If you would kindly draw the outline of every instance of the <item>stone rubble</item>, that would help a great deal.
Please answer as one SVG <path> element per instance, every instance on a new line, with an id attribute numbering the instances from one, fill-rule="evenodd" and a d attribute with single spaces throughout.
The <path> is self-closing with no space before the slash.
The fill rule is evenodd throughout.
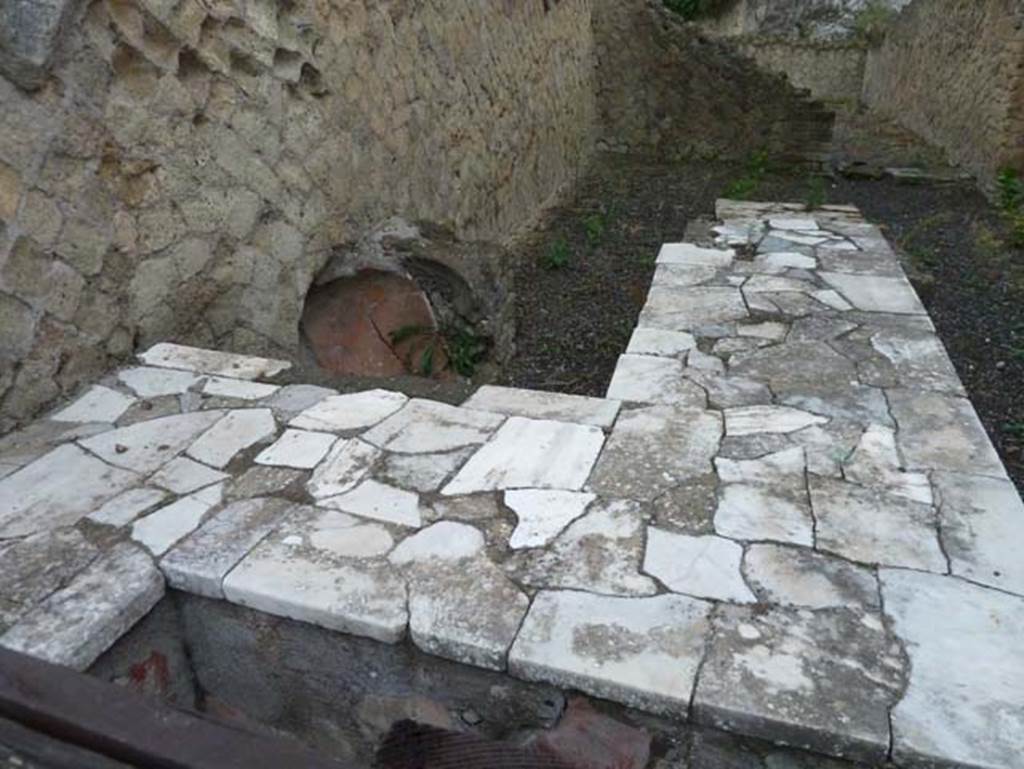
<path id="1" fill-rule="evenodd" d="M 84 669 L 172 588 L 387 643 L 407 641 L 429 654 L 583 692 L 645 710 L 840 757 L 880 764 L 890 755 L 910 765 L 1017 769 L 1024 750 L 1024 578 L 1018 544 L 1024 537 L 1024 509 L 897 260 L 879 232 L 846 206 L 808 212 L 794 206 L 719 201 L 718 245 L 670 244 L 663 249 L 648 301 L 605 400 L 486 386 L 458 407 L 379 390 L 342 395 L 326 388 L 265 382 L 283 369 L 279 362 L 164 344 L 142 354 L 138 365 L 113 373 L 48 418 L 0 440 L 0 644 Z"/>

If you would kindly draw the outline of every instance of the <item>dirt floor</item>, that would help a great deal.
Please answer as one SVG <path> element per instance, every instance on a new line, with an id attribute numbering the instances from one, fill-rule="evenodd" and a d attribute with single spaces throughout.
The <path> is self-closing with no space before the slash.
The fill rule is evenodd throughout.
<path id="1" fill-rule="evenodd" d="M 712 216 L 715 198 L 740 191 L 749 199 L 858 204 L 869 220 L 880 225 L 904 254 L 908 273 L 920 293 L 984 423 L 1019 487 L 1024 488 L 1024 250 L 1007 245 L 1008 232 L 1000 212 L 969 184 L 904 183 L 889 179 L 823 178 L 750 164 L 695 162 L 675 165 L 617 156 L 598 157 L 572 202 L 551 212 L 544 226 L 517 247 L 517 351 L 501 372 L 503 382 L 512 386 L 602 396 L 619 356 L 625 348 L 647 293 L 658 249 L 663 242 L 682 240 L 688 223 L 698 216 Z"/>

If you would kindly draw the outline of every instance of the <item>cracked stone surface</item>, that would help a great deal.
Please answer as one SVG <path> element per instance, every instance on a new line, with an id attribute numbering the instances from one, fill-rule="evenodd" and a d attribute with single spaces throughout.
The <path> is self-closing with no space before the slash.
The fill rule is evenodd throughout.
<path id="1" fill-rule="evenodd" d="M 879 490 L 831 479 L 812 477 L 810 482 L 811 500 L 817 524 L 817 543 L 819 548 L 863 563 L 905 567 L 945 573 L 948 567 L 940 546 L 936 523 L 937 517 L 933 507 Z"/>
<path id="2" fill-rule="evenodd" d="M 151 608 L 168 583 L 186 591 L 388 644 L 407 639 L 426 654 L 586 692 L 639 708 L 875 765 L 889 754 L 908 767 L 1019 769 L 1024 707 L 1024 573 L 1018 547 L 1024 536 L 1024 509 L 892 251 L 854 209 L 722 201 L 716 240 L 737 250 L 671 243 L 660 256 L 649 298 L 607 399 L 484 387 L 459 407 L 380 390 L 342 395 L 328 388 L 272 381 L 287 363 L 160 344 L 46 417 L 0 439 L 0 643 L 83 669 Z"/>
<path id="3" fill-rule="evenodd" d="M 608 392 L 609 397 L 624 401 L 637 403 L 674 405 L 704 409 L 707 399 L 704 389 L 683 377 L 684 369 L 682 362 L 674 359 L 643 355 L 624 355 L 619 358 Z"/>
<path id="4" fill-rule="evenodd" d="M 906 694 L 893 708 L 893 751 L 896 761 L 935 762 L 965 766 L 1014 767 L 1024 753 L 1024 661 L 1020 653 L 1020 640 L 1024 635 L 1024 599 L 956 580 L 911 571 L 883 570 L 880 575 L 885 606 L 897 634 L 904 639 L 913 662 Z"/>
<path id="5" fill-rule="evenodd" d="M 903 684 L 903 659 L 899 643 L 886 632 L 881 616 L 842 609 L 811 611 L 804 609 L 775 608 L 767 611 L 725 606 L 715 617 L 715 633 L 709 654 L 702 667 L 694 702 L 697 721 L 730 731 L 780 740 L 815 751 L 873 763 L 885 761 L 889 745 L 888 708 L 898 700 Z"/>
<path id="6" fill-rule="evenodd" d="M 709 626 L 710 604 L 683 596 L 667 595 L 645 598 L 617 598 L 570 591 L 542 591 L 535 599 L 510 653 L 509 665 L 512 673 L 530 680 L 547 681 L 640 708 L 666 714 L 685 715 Z"/>

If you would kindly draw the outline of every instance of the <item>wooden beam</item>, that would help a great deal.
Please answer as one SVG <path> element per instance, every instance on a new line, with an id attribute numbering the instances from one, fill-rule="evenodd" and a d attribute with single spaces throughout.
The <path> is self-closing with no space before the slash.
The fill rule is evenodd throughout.
<path id="1" fill-rule="evenodd" d="M 47 737 L 119 762 L 155 769 L 280 769 L 290 766 L 305 769 L 352 769 L 341 762 L 321 756 L 290 740 L 253 732 L 238 726 L 216 722 L 196 712 L 180 709 L 91 677 L 8 650 L 0 649 L 0 716 Z"/>

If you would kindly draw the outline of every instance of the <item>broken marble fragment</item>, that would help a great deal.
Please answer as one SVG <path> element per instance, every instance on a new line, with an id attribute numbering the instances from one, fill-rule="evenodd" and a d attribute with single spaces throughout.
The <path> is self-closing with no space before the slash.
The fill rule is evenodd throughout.
<path id="1" fill-rule="evenodd" d="M 953 573 L 969 580 L 1024 596 L 1024 558 L 1021 553 L 1021 544 L 1024 540 L 1024 504 L 1014 484 L 1010 480 L 956 473 L 936 472 L 933 476 L 938 496 L 941 525 L 940 532 L 945 551 L 949 557 Z"/>
<path id="2" fill-rule="evenodd" d="M 189 447 L 199 436 L 224 417 L 225 411 L 211 410 L 158 418 L 110 431 L 79 441 L 80 445 L 109 464 L 146 474 L 154 472 Z"/>
<path id="3" fill-rule="evenodd" d="M 748 583 L 765 604 L 800 607 L 812 609 L 846 608 L 876 611 L 880 608 L 877 581 L 870 570 L 807 548 L 768 544 L 753 544 L 748 547 L 744 560 L 743 570 Z"/>
<path id="4" fill-rule="evenodd" d="M 506 505 L 516 513 L 518 523 L 509 542 L 509 548 L 519 549 L 545 546 L 572 522 L 584 514 L 587 508 L 596 498 L 594 494 L 557 490 L 533 489 L 518 489 L 505 492 L 504 499 Z"/>
<path id="5" fill-rule="evenodd" d="M 687 596 L 665 595 L 648 598 L 620 598 L 569 591 L 542 591 L 535 599 L 509 655 L 509 670 L 514 676 L 580 690 L 596 696 L 655 713 L 685 717 L 709 626 L 710 604 Z"/>
<path id="6" fill-rule="evenodd" d="M 616 400 L 640 403 L 674 405 L 683 407 L 704 408 L 707 400 L 704 391 L 683 376 L 684 370 L 682 362 L 676 359 L 644 355 L 627 355 L 620 356 L 607 392 L 608 397 Z M 690 352 L 691 357 L 695 355 L 695 350 Z M 715 360 L 721 367 L 722 362 Z"/>
<path id="7" fill-rule="evenodd" d="M 111 423 L 116 421 L 130 406 L 136 402 L 135 398 L 96 384 L 71 404 L 50 416 L 51 420 L 62 422 L 85 423 Z"/>
<path id="8" fill-rule="evenodd" d="M 948 565 L 939 545 L 935 511 L 931 506 L 871 488 L 836 480 L 812 476 L 809 482 L 812 504 L 817 524 L 817 546 L 822 549 L 864 563 L 919 569 L 946 574 Z"/>
<path id="9" fill-rule="evenodd" d="M 885 610 L 896 633 L 904 641 L 910 657 L 908 690 L 892 710 L 893 759 L 903 765 L 934 764 L 1015 769 L 1024 753 L 1024 658 L 1019 643 L 1024 634 L 1024 599 L 968 583 L 964 580 L 912 571 L 883 569 L 880 573 Z"/>
<path id="10" fill-rule="evenodd" d="M 639 504 L 624 500 L 601 500 L 592 504 L 587 513 L 574 522 L 545 548 L 516 553 L 506 563 L 506 570 L 521 583 L 537 587 L 587 590 L 609 595 L 651 595 L 658 591 L 653 581 L 640 573 L 644 529 L 643 512 Z"/>
<path id="11" fill-rule="evenodd" d="M 362 482 L 351 490 L 337 496 L 319 500 L 320 505 L 356 515 L 397 525 L 418 528 L 423 524 L 418 497 L 416 493 L 394 487 L 369 479 Z"/>
<path id="12" fill-rule="evenodd" d="M 188 455 L 213 467 L 225 468 L 237 454 L 252 446 L 271 438 L 276 434 L 277 426 L 271 409 L 240 409 L 231 411 L 196 440 L 187 451 Z"/>
<path id="13" fill-rule="evenodd" d="M 870 425 L 862 436 L 853 454 L 843 466 L 844 475 L 849 480 L 860 485 L 879 487 L 893 494 L 921 503 L 931 505 L 934 499 L 927 474 L 904 471 L 897 452 L 895 431 L 878 425 Z"/>
<path id="14" fill-rule="evenodd" d="M 783 406 L 758 405 L 746 407 L 730 408 L 724 411 L 726 436 L 736 437 L 764 433 L 791 433 L 809 426 L 826 424 L 829 419 L 802 410 Z"/>
<path id="15" fill-rule="evenodd" d="M 809 611 L 803 609 L 723 606 L 715 617 L 715 633 L 702 669 L 694 699 L 695 717 L 699 723 L 740 734 L 755 736 L 814 751 L 877 764 L 886 761 L 889 747 L 888 711 L 900 698 L 904 677 L 904 661 L 899 643 L 888 634 L 879 615 L 844 608 Z"/>
<path id="16" fill-rule="evenodd" d="M 711 470 L 711 460 L 717 450 L 722 431 L 721 418 L 713 412 L 662 406 L 622 411 L 594 470 L 587 489 L 607 497 L 649 500 L 687 479 L 705 474 Z"/>
<path id="17" fill-rule="evenodd" d="M 13 538 L 73 524 L 138 482 L 140 477 L 132 472 L 108 465 L 73 444 L 63 444 L 0 481 L 0 539 Z"/>
<path id="18" fill-rule="evenodd" d="M 268 447 L 255 458 L 256 464 L 289 467 L 297 469 L 311 469 L 317 466 L 327 454 L 338 438 L 334 434 L 294 429 L 287 429 L 274 444 Z"/>
<path id="19" fill-rule="evenodd" d="M 743 548 L 733 541 L 712 535 L 696 536 L 674 533 L 648 526 L 646 548 L 643 567 L 644 571 L 657 579 L 674 592 L 698 597 L 738 603 L 754 603 L 757 599 L 744 581 L 740 568 L 743 555 Z"/>
<path id="20" fill-rule="evenodd" d="M 381 454 L 379 449 L 359 439 L 338 440 L 326 457 L 316 468 L 307 484 L 308 492 L 318 500 L 334 497 L 344 493 L 354 488 L 368 472 Z"/>
<path id="21" fill-rule="evenodd" d="M 96 560 L 68 584 L 45 599 L 0 637 L 0 646 L 79 671 L 85 671 L 93 662 L 151 610 L 164 594 L 164 580 L 149 556 L 131 543 L 122 542 Z"/>
<path id="22" fill-rule="evenodd" d="M 505 419 L 504 415 L 456 407 L 436 402 L 416 399 L 408 402 L 404 407 L 363 435 L 363 440 L 389 451 L 403 453 L 433 453 L 450 451 L 486 442 Z"/>
<path id="23" fill-rule="evenodd" d="M 614 400 L 559 393 L 485 385 L 479 389 L 463 404 L 463 408 L 534 419 L 546 419 L 609 428 L 614 422 L 621 405 Z"/>
<path id="24" fill-rule="evenodd" d="M 168 343 L 162 343 L 154 346 L 137 357 L 146 365 L 250 380 L 271 377 L 292 367 L 287 361 L 282 361 L 191 347 Z"/>
<path id="25" fill-rule="evenodd" d="M 597 427 L 560 422 L 511 417 L 498 431 L 492 440 L 481 448 L 463 467 L 441 493 L 448 496 L 512 488 L 539 488 L 579 490 L 586 481 L 604 443 L 604 433 Z"/>
<path id="26" fill-rule="evenodd" d="M 405 395 L 380 389 L 356 393 L 330 396 L 320 399 L 291 420 L 290 427 L 325 432 L 340 432 L 356 430 L 372 427 L 401 409 L 410 400 Z"/>
<path id="27" fill-rule="evenodd" d="M 196 529 L 206 514 L 222 501 L 222 483 L 181 498 L 137 520 L 132 526 L 131 535 L 132 539 L 146 547 L 153 555 L 162 555 L 176 542 Z"/>

